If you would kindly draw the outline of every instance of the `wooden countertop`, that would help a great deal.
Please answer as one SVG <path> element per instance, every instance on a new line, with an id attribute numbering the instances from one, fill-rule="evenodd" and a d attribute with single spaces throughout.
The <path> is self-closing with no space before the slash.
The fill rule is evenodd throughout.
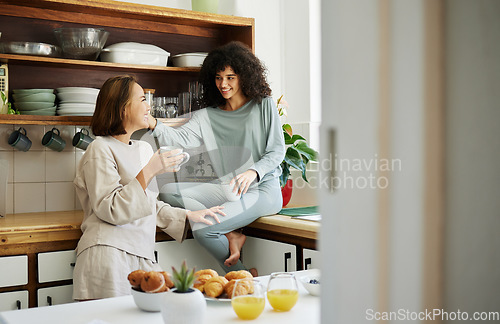
<path id="1" fill-rule="evenodd" d="M 79 239 L 81 235 L 80 227 L 83 217 L 83 211 L 77 211 L 45 212 L 12 214 L 0 219 L 0 247 L 13 244 L 22 244 L 44 242 L 63 241 Z M 284 235 L 295 238 L 299 241 L 304 240 L 309 241 L 313 241 L 317 240 L 320 224 L 319 222 L 297 219 L 288 216 L 278 215 L 267 216 L 262 217 L 246 227 L 251 235 L 255 232 L 259 237 L 258 233 L 266 233 L 265 237 L 272 239 L 274 235 L 280 236 Z"/>

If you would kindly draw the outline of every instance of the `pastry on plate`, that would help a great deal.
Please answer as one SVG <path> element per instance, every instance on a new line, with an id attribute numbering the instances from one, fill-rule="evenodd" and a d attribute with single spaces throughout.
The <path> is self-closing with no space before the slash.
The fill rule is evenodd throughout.
<path id="1" fill-rule="evenodd" d="M 223 294 L 224 292 L 224 288 L 228 281 L 225 277 L 219 276 L 218 276 L 210 278 L 208 281 L 207 280 L 204 286 L 204 291 L 207 296 L 212 298 L 216 298 Z"/>

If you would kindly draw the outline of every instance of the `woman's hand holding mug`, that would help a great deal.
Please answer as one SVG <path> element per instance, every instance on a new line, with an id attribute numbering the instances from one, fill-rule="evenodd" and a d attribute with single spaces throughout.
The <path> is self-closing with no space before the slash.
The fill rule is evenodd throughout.
<path id="1" fill-rule="evenodd" d="M 181 158 L 175 166 L 173 170 L 168 172 L 175 172 L 179 171 L 180 167 L 184 164 L 189 161 L 190 157 L 189 153 L 185 152 L 184 153 L 182 148 L 180 148 L 172 146 L 161 146 L 160 149 L 160 154 L 163 155 L 168 153 L 168 156 L 175 157 L 181 157 Z"/>

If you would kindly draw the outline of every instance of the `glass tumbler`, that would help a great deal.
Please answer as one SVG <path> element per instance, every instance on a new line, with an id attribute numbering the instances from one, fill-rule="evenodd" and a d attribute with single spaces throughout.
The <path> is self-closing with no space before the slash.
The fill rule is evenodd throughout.
<path id="1" fill-rule="evenodd" d="M 260 316 L 264 309 L 265 305 L 265 299 L 263 287 L 259 280 L 248 278 L 236 280 L 234 287 L 231 302 L 233 309 L 239 318 L 245 320 L 253 320 Z"/>
<path id="2" fill-rule="evenodd" d="M 178 114 L 181 115 L 186 118 L 190 118 L 191 116 L 191 97 L 189 92 L 183 92 L 178 94 Z"/>
<path id="3" fill-rule="evenodd" d="M 195 111 L 201 109 L 202 107 L 201 100 L 203 89 L 202 85 L 201 83 L 197 81 L 192 81 L 194 82 L 189 82 L 189 92 L 191 96 L 191 111 Z"/>
<path id="4" fill-rule="evenodd" d="M 294 273 L 282 272 L 274 273 L 271 274 L 267 289 L 267 297 L 269 302 L 275 311 L 288 311 L 292 309 L 296 303 L 298 299 L 298 287 L 296 279 Z"/>

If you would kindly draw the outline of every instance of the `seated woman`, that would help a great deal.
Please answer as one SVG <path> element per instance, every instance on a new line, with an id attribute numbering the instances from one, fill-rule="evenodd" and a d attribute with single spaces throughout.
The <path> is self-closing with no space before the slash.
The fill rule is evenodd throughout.
<path id="1" fill-rule="evenodd" d="M 224 215 L 219 206 L 197 211 L 192 211 L 173 207 L 157 200 L 158 190 L 155 175 L 165 172 L 176 171 L 182 156 L 173 156 L 179 152 L 154 153 L 150 145 L 144 142 L 131 140 L 131 135 L 134 131 L 148 127 L 148 117 L 150 108 L 145 99 L 143 90 L 132 76 L 119 76 L 108 79 L 101 88 L 97 99 L 95 112 L 91 122 L 92 131 L 97 137 L 88 147 L 79 164 L 74 182 L 84 213 L 84 217 L 81 227 L 83 233 L 77 247 L 77 256 L 73 281 L 74 285 L 73 298 L 77 300 L 97 299 L 130 294 L 130 286 L 127 277 L 130 272 L 140 269 L 147 271 L 161 270 L 154 260 L 154 250 L 156 225 L 177 241 L 182 241 L 185 237 L 187 220 L 195 223 L 200 222 L 211 225 L 212 221 L 204 216 L 210 216 L 219 223 L 217 214 Z"/>
<path id="2" fill-rule="evenodd" d="M 160 199 L 172 205 L 192 209 L 206 208 L 223 204 L 226 216 L 220 223 L 208 226 L 200 223 L 193 225 L 193 235 L 218 261 L 222 268 L 226 271 L 245 269 L 239 259 L 241 248 L 245 242 L 245 235 L 235 230 L 245 226 L 262 216 L 277 213 L 282 207 L 282 198 L 279 182 L 280 166 L 285 154 L 285 145 L 277 109 L 271 96 L 271 91 L 266 79 L 264 66 L 248 47 L 238 42 L 232 42 L 210 52 L 203 64 L 200 75 L 203 91 L 202 101 L 207 108 L 194 112 L 192 118 L 184 125 L 175 129 L 156 122 L 155 118 L 149 117 L 149 127 L 162 145 L 172 145 L 182 147 L 187 149 L 205 145 L 213 166 L 222 183 L 226 180 L 242 198 L 235 201 L 228 201 L 220 184 L 208 183 L 174 183 L 165 185 L 160 191 Z"/>

